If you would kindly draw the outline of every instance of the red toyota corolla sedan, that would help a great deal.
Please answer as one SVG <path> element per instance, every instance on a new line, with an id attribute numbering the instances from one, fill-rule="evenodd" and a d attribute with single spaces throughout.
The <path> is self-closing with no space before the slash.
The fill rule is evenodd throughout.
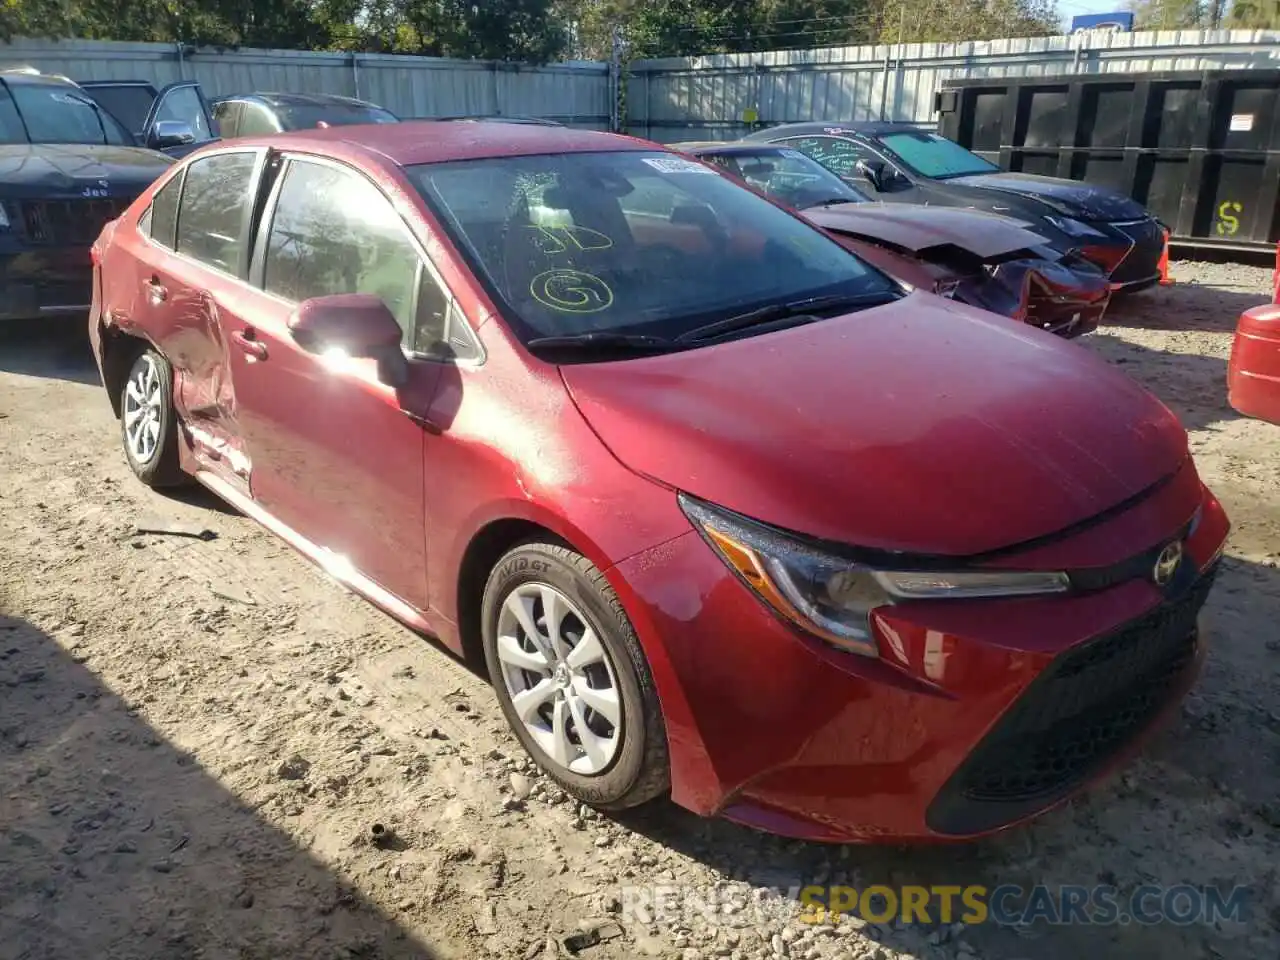
<path id="1" fill-rule="evenodd" d="M 156 487 L 195 478 L 400 619 L 487 666 L 510 726 L 536 761 L 574 797 L 616 810 L 668 792 L 686 808 L 797 837 L 842 840 L 965 838 L 1007 826 L 1059 802 L 1125 754 L 1192 682 L 1205 649 L 1197 624 L 1229 526 L 1223 510 L 1198 477 L 1182 427 L 1159 401 L 1085 350 L 992 314 L 900 286 L 791 212 L 692 161 L 639 140 L 562 128 L 442 122 L 312 131 L 208 147 L 172 168 L 96 244 L 91 338 L 133 471 Z"/>

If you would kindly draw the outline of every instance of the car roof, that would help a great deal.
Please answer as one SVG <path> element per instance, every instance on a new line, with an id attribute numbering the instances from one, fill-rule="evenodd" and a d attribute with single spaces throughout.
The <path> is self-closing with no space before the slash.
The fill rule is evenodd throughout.
<path id="1" fill-rule="evenodd" d="M 335 94 L 317 93 L 296 93 L 254 92 L 253 93 L 237 94 L 215 98 L 218 101 L 245 100 L 254 100 L 273 106 L 329 106 L 338 105 L 382 108 L 370 102 Z"/>
<path id="2" fill-rule="evenodd" d="M 791 136 L 821 134 L 834 135 L 849 134 L 873 137 L 894 133 L 919 131 L 919 126 L 910 123 L 886 121 L 855 121 L 851 122 L 831 121 L 815 121 L 799 123 L 783 124 L 754 132 L 748 136 L 752 139 L 766 140 L 778 135 Z"/>
<path id="3" fill-rule="evenodd" d="M 607 152 L 662 149 L 659 145 L 621 135 L 565 127 L 483 121 L 411 120 L 396 124 L 366 124 L 295 131 L 245 139 L 243 145 L 260 145 L 320 154 L 377 155 L 403 166 L 449 161 L 570 152 Z"/>
<path id="4" fill-rule="evenodd" d="M 0 80 L 11 85 L 22 84 L 67 86 L 76 87 L 75 82 L 64 76 L 60 75 L 39 73 L 32 68 L 16 67 L 0 68 Z"/>
<path id="5" fill-rule="evenodd" d="M 751 142 L 733 141 L 731 142 L 694 142 L 678 144 L 669 144 L 670 147 L 686 152 L 701 154 L 706 153 L 728 154 L 745 153 L 757 154 L 763 152 L 780 153 L 787 149 L 784 145 L 767 142 Z"/>

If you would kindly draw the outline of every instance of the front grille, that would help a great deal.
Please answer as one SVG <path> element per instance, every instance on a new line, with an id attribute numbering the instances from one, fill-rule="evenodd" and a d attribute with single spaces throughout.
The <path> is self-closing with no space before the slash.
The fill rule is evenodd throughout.
<path id="1" fill-rule="evenodd" d="M 1135 242 L 1133 249 L 1112 275 L 1112 281 L 1118 283 L 1129 283 L 1149 280 L 1159 275 L 1159 262 L 1163 249 L 1163 230 L 1154 218 L 1140 221 L 1112 224 L 1113 227 Z"/>
<path id="2" fill-rule="evenodd" d="M 1111 634 L 1069 650 L 1053 662 L 994 727 L 934 799 L 927 816 L 930 827 L 943 834 L 971 834 L 993 829 L 1053 804 L 1095 773 L 1146 729 L 1178 689 L 1197 653 L 1196 618 L 1208 596 L 1215 574 L 1210 571 L 1181 596 Z"/>
<path id="3" fill-rule="evenodd" d="M 25 240 L 31 245 L 72 246 L 90 246 L 95 241 L 105 225 L 123 213 L 130 201 L 122 199 L 86 199 L 23 201 L 20 205 L 20 223 Z"/>

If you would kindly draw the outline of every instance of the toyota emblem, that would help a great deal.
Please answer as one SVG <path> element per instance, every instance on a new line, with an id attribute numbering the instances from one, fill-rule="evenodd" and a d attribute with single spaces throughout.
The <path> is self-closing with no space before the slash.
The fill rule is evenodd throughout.
<path id="1" fill-rule="evenodd" d="M 1152 576 L 1154 583 L 1161 587 L 1167 586 L 1173 579 L 1180 565 L 1183 554 L 1183 545 L 1179 540 L 1166 545 L 1160 553 L 1154 565 Z"/>

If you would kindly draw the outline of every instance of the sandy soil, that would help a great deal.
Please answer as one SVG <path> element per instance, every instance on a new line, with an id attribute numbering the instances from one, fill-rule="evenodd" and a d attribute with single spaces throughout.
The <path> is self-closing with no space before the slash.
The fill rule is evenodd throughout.
<path id="1" fill-rule="evenodd" d="M 1147 293 L 1116 309 L 1107 326 L 1082 342 L 1151 387 L 1185 419 L 1202 473 L 1225 502 L 1235 525 L 1225 569 L 1206 612 L 1214 646 L 1206 672 L 1178 719 L 1120 776 L 1027 829 L 976 845 L 929 849 L 833 848 L 784 842 L 658 804 L 617 821 L 577 808 L 525 765 L 485 683 L 462 665 L 341 589 L 254 524 L 196 492 L 179 501 L 150 493 L 131 478 L 78 326 L 11 329 L 0 335 L 0 886 L 0 960 L 67 958 L 546 958 L 570 955 L 574 934 L 591 930 L 578 955 L 593 960 L 646 956 L 725 957 L 1251 958 L 1280 955 L 1280 626 L 1280 428 L 1239 418 L 1225 404 L 1225 374 L 1231 331 L 1240 308 L 1267 300 L 1267 270 L 1179 263 L 1176 286 Z M 1255 889 L 1250 921 L 1233 925 L 970 928 L 763 923 L 746 906 L 773 888 L 819 883 L 980 883 L 1249 884 Z M 623 884 L 688 884 L 734 894 L 718 919 L 690 914 L 679 924 L 646 924 L 620 911 Z M 204 538 L 143 532 L 180 521 Z"/>

